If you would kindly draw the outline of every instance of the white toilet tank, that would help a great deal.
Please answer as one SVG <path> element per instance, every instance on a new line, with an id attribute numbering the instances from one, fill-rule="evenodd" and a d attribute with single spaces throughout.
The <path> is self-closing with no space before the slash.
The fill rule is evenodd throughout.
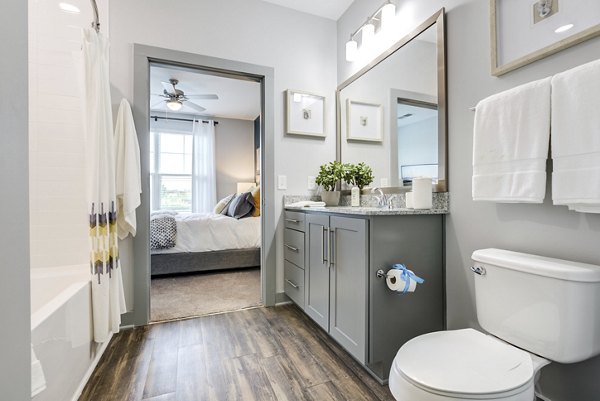
<path id="1" fill-rule="evenodd" d="M 600 354 L 600 266 L 555 259 L 498 249 L 481 249 L 472 254 L 478 322 L 485 330 L 511 344 L 554 361 L 565 363 L 578 362 Z"/>

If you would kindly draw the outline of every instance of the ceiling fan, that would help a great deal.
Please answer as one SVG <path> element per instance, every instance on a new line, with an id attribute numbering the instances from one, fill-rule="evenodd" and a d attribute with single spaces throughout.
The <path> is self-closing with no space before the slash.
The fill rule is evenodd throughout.
<path id="1" fill-rule="evenodd" d="M 159 106 L 164 102 L 169 109 L 173 111 L 177 111 L 181 109 L 184 103 L 188 107 L 192 108 L 198 112 L 202 112 L 207 109 L 191 101 L 190 98 L 194 98 L 208 100 L 216 100 L 220 98 L 215 94 L 206 94 L 186 95 L 183 90 L 179 89 L 175 86 L 180 82 L 176 79 L 172 78 L 167 82 L 161 82 L 163 89 L 163 93 L 156 95 L 165 98 L 164 100 L 152 106 L 153 108 Z"/>

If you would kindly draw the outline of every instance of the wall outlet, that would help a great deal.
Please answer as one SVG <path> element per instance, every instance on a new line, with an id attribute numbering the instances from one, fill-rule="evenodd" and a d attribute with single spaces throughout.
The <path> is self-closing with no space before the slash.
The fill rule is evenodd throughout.
<path id="1" fill-rule="evenodd" d="M 279 175 L 278 178 L 278 189 L 281 190 L 287 190 L 287 176 L 285 175 Z"/>
<path id="2" fill-rule="evenodd" d="M 389 185 L 389 183 L 388 178 L 385 177 L 380 179 L 380 187 L 388 187 Z"/>
<path id="3" fill-rule="evenodd" d="M 308 176 L 307 183 L 307 189 L 310 190 L 316 190 L 317 188 L 315 180 L 316 179 L 315 176 Z"/>

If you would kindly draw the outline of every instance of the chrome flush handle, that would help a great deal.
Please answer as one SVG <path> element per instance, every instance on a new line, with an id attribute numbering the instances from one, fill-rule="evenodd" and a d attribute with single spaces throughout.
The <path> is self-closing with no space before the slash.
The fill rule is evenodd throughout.
<path id="1" fill-rule="evenodd" d="M 480 266 L 471 266 L 471 270 L 476 274 L 481 275 L 485 275 L 486 273 L 486 269 Z"/>

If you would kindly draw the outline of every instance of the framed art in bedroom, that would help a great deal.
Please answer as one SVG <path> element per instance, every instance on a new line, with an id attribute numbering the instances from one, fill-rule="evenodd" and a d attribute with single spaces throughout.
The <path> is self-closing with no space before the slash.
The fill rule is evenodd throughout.
<path id="1" fill-rule="evenodd" d="M 325 97 L 323 96 L 301 91 L 288 89 L 286 92 L 286 131 L 288 135 L 295 135 L 324 138 L 326 136 L 325 127 Z"/>
<path id="2" fill-rule="evenodd" d="M 596 36 L 600 35 L 600 24 L 598 18 L 600 14 L 600 2 L 596 1 L 548 0 L 527 1 L 519 0 L 490 0 L 491 56 L 491 75 L 499 76 L 585 41 Z"/>

